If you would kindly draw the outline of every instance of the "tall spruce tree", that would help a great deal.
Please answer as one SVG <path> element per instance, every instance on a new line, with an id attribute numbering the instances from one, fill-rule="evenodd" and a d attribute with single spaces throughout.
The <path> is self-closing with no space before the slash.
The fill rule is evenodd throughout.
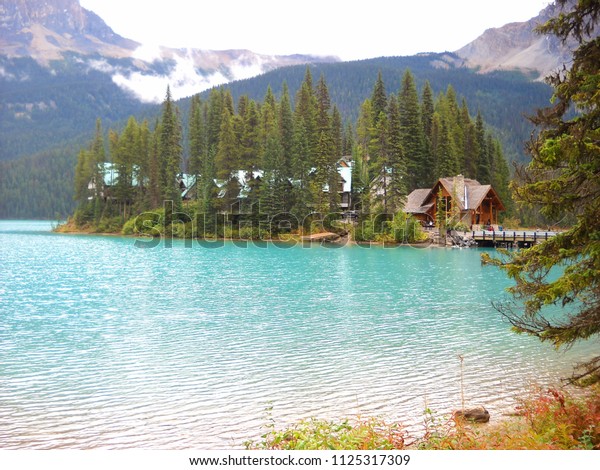
<path id="1" fill-rule="evenodd" d="M 578 43 L 570 69 L 557 72 L 548 80 L 555 88 L 555 100 L 551 107 L 539 110 L 533 120 L 541 129 L 528 148 L 532 161 L 519 174 L 514 187 L 517 200 L 524 203 L 537 205 L 545 216 L 555 220 L 570 216 L 576 220 L 569 229 L 542 243 L 528 249 L 505 253 L 505 259 L 485 259 L 501 267 L 516 282 L 509 290 L 516 302 L 497 305 L 518 332 L 524 332 L 551 343 L 556 347 L 569 346 L 580 340 L 597 338 L 600 333 L 600 95 L 598 91 L 598 78 L 600 74 L 600 40 L 596 29 L 600 20 L 600 2 L 584 0 L 575 1 L 557 0 L 557 5 L 563 10 L 539 29 L 542 34 L 555 34 L 564 42 L 573 37 Z M 573 382 L 583 385 L 600 382 L 600 355 L 596 355 L 577 368 L 572 378 Z M 547 310 L 552 305 L 563 307 L 559 313 Z"/>
<path id="2" fill-rule="evenodd" d="M 479 111 L 476 118 L 475 130 L 477 155 L 477 180 L 482 184 L 489 184 L 491 181 L 491 163 L 489 159 L 489 153 L 488 151 L 486 135 L 483 118 Z"/>
<path id="3" fill-rule="evenodd" d="M 401 210 L 404 206 L 404 202 L 408 193 L 407 182 L 407 167 L 401 139 L 401 132 L 400 113 L 396 96 L 392 94 L 389 99 L 388 110 L 388 146 L 386 167 L 388 170 L 389 179 L 388 196 L 388 204 L 389 210 L 393 212 Z"/>
<path id="4" fill-rule="evenodd" d="M 420 105 L 415 82 L 414 77 L 408 69 L 404 74 L 398 98 L 400 113 L 400 117 L 402 145 L 408 164 L 408 175 L 409 189 L 425 187 L 429 181 L 428 173 L 431 173 L 431 168 L 427 168 L 427 163 L 424 157 L 424 144 L 423 127 L 421 122 Z"/>
<path id="5" fill-rule="evenodd" d="M 174 210 L 178 212 L 181 210 L 181 193 L 177 179 L 181 171 L 182 151 L 182 144 L 181 140 L 182 136 L 180 120 L 178 115 L 178 111 L 172 101 L 170 89 L 168 86 L 163 106 L 160 123 L 159 154 L 159 160 L 163 174 L 161 175 L 162 191 L 162 196 L 164 201 L 173 201 Z"/>

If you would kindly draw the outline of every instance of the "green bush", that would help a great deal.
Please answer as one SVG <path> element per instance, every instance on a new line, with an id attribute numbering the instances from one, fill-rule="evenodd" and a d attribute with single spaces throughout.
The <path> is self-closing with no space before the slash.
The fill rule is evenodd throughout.
<path id="1" fill-rule="evenodd" d="M 262 441 L 257 443 L 252 441 L 245 443 L 247 449 L 296 450 L 380 450 L 403 449 L 405 445 L 405 432 L 398 424 L 388 424 L 378 418 L 360 419 L 353 422 L 346 420 L 339 422 L 312 419 L 303 421 L 287 429 L 280 431 L 272 429 L 262 436 Z"/>
<path id="2" fill-rule="evenodd" d="M 125 235 L 140 235 L 159 236 L 165 233 L 164 226 L 164 209 L 153 211 L 149 211 L 133 217 L 126 222 L 125 223 L 122 228 L 121 233 Z M 179 224 L 174 224 L 175 226 Z"/>

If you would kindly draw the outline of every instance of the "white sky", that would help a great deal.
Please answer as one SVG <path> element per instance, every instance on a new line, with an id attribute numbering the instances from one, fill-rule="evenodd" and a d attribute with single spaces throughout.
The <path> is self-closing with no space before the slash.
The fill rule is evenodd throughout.
<path id="1" fill-rule="evenodd" d="M 349 0 L 302 0 L 298 1 L 266 0 L 79 0 L 83 7 L 96 13 L 118 34 L 146 45 L 222 50 L 229 49 L 248 49 L 256 53 L 269 54 L 295 54 L 335 55 L 344 60 L 433 52 L 454 51 L 472 41 L 488 28 L 499 27 L 507 23 L 528 20 L 549 4 L 551 0 L 368 0 L 360 2 Z"/>

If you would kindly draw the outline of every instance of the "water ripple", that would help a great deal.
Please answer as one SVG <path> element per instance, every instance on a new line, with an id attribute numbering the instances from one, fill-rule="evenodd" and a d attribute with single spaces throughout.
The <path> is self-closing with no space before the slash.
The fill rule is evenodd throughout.
<path id="1" fill-rule="evenodd" d="M 47 235 L 34 223 L 13 223 L 14 229 L 0 223 L 0 449 L 115 449 L 138 448 L 167 449 L 240 447 L 245 439 L 258 437 L 272 419 L 279 427 L 309 417 L 332 418 L 375 415 L 417 424 L 426 405 L 443 414 L 460 405 L 460 355 L 464 355 L 464 389 L 468 403 L 486 405 L 494 415 L 513 404 L 514 396 L 533 382 L 551 380 L 555 371 L 569 365 L 586 350 L 578 347 L 563 356 L 527 337 L 514 336 L 489 303 L 500 297 L 507 282 L 497 270 L 481 267 L 478 251 L 363 248 L 239 248 L 229 243 L 220 249 L 186 248 L 176 241 L 172 249 L 136 250 L 131 239 Z"/>

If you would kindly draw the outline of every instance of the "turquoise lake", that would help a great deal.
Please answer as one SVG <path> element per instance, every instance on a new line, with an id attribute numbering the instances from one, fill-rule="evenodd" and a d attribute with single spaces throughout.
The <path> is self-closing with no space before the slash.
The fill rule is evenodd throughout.
<path id="1" fill-rule="evenodd" d="M 516 396 L 534 386 L 551 383 L 568 373 L 574 362 L 586 356 L 586 344 L 561 353 L 531 337 L 515 335 L 490 302 L 503 299 L 508 280 L 498 269 L 480 266 L 481 250 L 421 249 L 406 247 L 278 247 L 268 243 L 241 247 L 229 242 L 218 248 L 188 247 L 176 240 L 171 248 L 138 249 L 133 238 L 52 234 L 50 222 L 0 221 L 0 449 L 114 449 L 137 448 L 164 449 L 224 449 L 243 446 L 244 440 L 257 438 L 272 419 L 278 428 L 308 417 L 327 418 L 379 416 L 418 427 L 427 406 L 441 415 L 460 407 L 460 355 L 464 356 L 464 391 L 467 404 L 487 406 L 494 420 L 514 408 Z"/>

